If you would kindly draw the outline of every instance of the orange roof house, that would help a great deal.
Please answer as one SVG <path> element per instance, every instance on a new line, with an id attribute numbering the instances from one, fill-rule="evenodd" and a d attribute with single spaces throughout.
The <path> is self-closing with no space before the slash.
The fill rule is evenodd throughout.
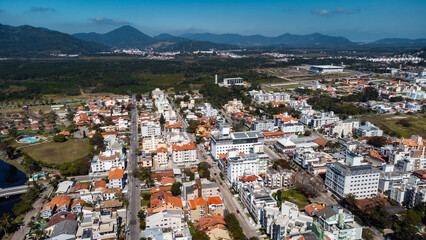
<path id="1" fill-rule="evenodd" d="M 174 183 L 175 183 L 175 179 L 170 177 L 166 177 L 167 178 L 163 178 L 161 181 L 162 185 L 170 185 Z"/>
<path id="2" fill-rule="evenodd" d="M 319 138 L 315 139 L 312 141 L 323 147 L 325 147 L 327 143 L 328 142 L 322 139 Z"/>
<path id="3" fill-rule="evenodd" d="M 220 197 L 216 196 L 217 197 L 208 197 L 208 205 L 218 205 L 223 204 L 223 203 Z"/>
<path id="4" fill-rule="evenodd" d="M 113 179 L 122 179 L 124 175 L 124 170 L 119 168 L 117 168 L 117 169 L 109 171 L 108 179 L 110 180 Z"/>
<path id="5" fill-rule="evenodd" d="M 313 203 L 309 205 L 304 208 L 305 212 L 310 216 L 314 216 L 316 212 L 317 212 L 323 209 L 324 208 L 323 206 L 318 204 Z"/>
<path id="6" fill-rule="evenodd" d="M 190 142 L 187 144 L 180 144 L 182 145 L 175 144 L 172 146 L 172 150 L 175 151 L 179 151 L 192 150 L 196 150 L 196 146 L 194 142 Z"/>
<path id="7" fill-rule="evenodd" d="M 96 181 L 94 185 L 94 187 L 95 189 L 100 188 L 105 188 L 107 183 L 105 182 L 107 181 L 101 180 L 97 181 Z"/>
<path id="8" fill-rule="evenodd" d="M 58 134 L 66 136 L 69 136 L 71 134 L 67 131 L 61 131 L 63 132 L 59 132 Z"/>
<path id="9" fill-rule="evenodd" d="M 150 208 L 148 209 L 148 213 L 151 214 L 163 211 L 163 210 L 174 209 L 182 209 L 183 205 L 182 202 L 181 197 L 176 197 L 172 196 L 170 192 L 157 192 L 152 195 L 150 199 Z"/>
<path id="10" fill-rule="evenodd" d="M 79 191 L 89 189 L 89 184 L 76 184 L 74 188 L 74 192 L 78 192 Z"/>
<path id="11" fill-rule="evenodd" d="M 204 231 L 209 231 L 217 228 L 222 229 L 224 229 L 226 225 L 226 223 L 224 217 L 219 215 L 210 215 L 212 216 L 201 217 L 198 222 L 194 223 L 194 227 L 199 230 Z"/>

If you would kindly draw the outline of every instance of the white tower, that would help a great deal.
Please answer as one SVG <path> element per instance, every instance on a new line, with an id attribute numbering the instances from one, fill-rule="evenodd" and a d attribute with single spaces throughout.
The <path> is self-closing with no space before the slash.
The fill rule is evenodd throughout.
<path id="1" fill-rule="evenodd" d="M 216 73 L 215 78 L 215 84 L 218 84 L 218 77 Z"/>

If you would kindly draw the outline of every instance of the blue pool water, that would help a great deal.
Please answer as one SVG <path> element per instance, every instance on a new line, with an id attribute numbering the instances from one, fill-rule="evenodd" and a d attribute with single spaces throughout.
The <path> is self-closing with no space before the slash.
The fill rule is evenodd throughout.
<path id="1" fill-rule="evenodd" d="M 18 141 L 23 142 L 27 142 L 32 143 L 38 141 L 38 138 L 34 137 L 29 137 L 31 138 L 23 138 Z"/>

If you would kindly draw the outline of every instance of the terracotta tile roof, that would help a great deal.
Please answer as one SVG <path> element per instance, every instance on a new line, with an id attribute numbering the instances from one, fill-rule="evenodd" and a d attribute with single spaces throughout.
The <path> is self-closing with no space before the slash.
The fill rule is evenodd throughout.
<path id="1" fill-rule="evenodd" d="M 223 204 L 223 203 L 220 197 L 216 196 L 218 197 L 208 197 L 208 203 L 209 205 L 213 204 L 216 205 Z"/>
<path id="2" fill-rule="evenodd" d="M 50 219 L 47 226 L 44 229 L 48 228 L 59 223 L 60 222 L 67 220 L 76 220 L 78 215 L 70 212 L 59 212 L 61 213 L 54 214 Z"/>
<path id="3" fill-rule="evenodd" d="M 108 179 L 122 179 L 124 175 L 124 170 L 119 168 L 117 168 L 117 169 L 109 171 Z"/>
<path id="4" fill-rule="evenodd" d="M 165 192 L 167 192 L 171 191 L 171 186 L 161 186 L 157 187 L 152 187 L 151 190 L 152 193 Z"/>
<path id="5" fill-rule="evenodd" d="M 187 144 L 181 144 L 183 145 L 174 144 L 172 147 L 173 151 L 178 151 L 191 150 L 195 150 L 196 148 L 196 146 L 194 142 L 190 142 Z"/>
<path id="6" fill-rule="evenodd" d="M 117 132 L 113 131 L 115 132 L 103 132 L 102 135 L 103 136 L 117 135 Z"/>
<path id="7" fill-rule="evenodd" d="M 168 129 L 175 128 L 182 128 L 183 126 L 181 122 L 176 122 L 178 123 L 172 124 L 167 123 L 163 126 Z"/>
<path id="8" fill-rule="evenodd" d="M 271 103 L 273 107 L 274 106 L 286 105 L 286 102 L 273 102 Z"/>
<path id="9" fill-rule="evenodd" d="M 257 181 L 258 179 L 259 178 L 255 175 L 251 175 L 249 176 L 241 176 L 239 177 L 240 181 L 247 182 Z"/>
<path id="10" fill-rule="evenodd" d="M 76 184 L 74 188 L 74 192 L 76 192 L 80 190 L 89 189 L 89 184 Z"/>
<path id="11" fill-rule="evenodd" d="M 194 198 L 194 200 L 192 201 L 194 201 L 196 205 L 205 205 L 206 203 L 206 201 L 202 198 Z"/>
<path id="12" fill-rule="evenodd" d="M 79 200 L 74 200 L 71 207 L 73 208 L 78 205 L 81 205 L 79 206 L 83 207 L 84 201 L 85 200 L 77 199 Z"/>
<path id="13" fill-rule="evenodd" d="M 96 181 L 94 185 L 95 190 L 97 188 L 106 187 L 106 183 L 107 185 L 106 181 L 102 180 L 98 180 L 100 181 Z"/>
<path id="14" fill-rule="evenodd" d="M 64 131 L 57 133 L 63 135 L 65 136 L 69 136 L 71 134 L 67 131 Z"/>
<path id="15" fill-rule="evenodd" d="M 175 183 L 175 179 L 170 177 L 165 177 L 167 178 L 163 178 L 161 181 L 162 185 L 164 185 L 172 183 L 172 184 Z"/>
<path id="16" fill-rule="evenodd" d="M 382 155 L 381 157 L 381 155 L 376 153 L 377 152 L 370 152 L 370 156 L 375 159 L 385 162 L 385 158 L 384 160 Z"/>
<path id="17" fill-rule="evenodd" d="M 32 129 L 37 128 L 39 128 L 39 125 L 37 124 L 33 124 L 35 125 L 31 125 L 31 127 Z"/>
<path id="18" fill-rule="evenodd" d="M 18 124 L 17 129 L 24 128 L 25 128 L 25 125 L 19 125 Z"/>
<path id="19" fill-rule="evenodd" d="M 189 206 L 191 210 L 195 210 L 196 209 L 196 205 L 194 200 L 190 200 L 188 201 L 189 205 Z"/>
<path id="20" fill-rule="evenodd" d="M 226 158 L 227 156 L 227 154 L 218 154 L 219 158 L 222 159 Z"/>
<path id="21" fill-rule="evenodd" d="M 304 208 L 304 209 L 310 216 L 314 216 L 315 214 L 315 213 L 324 208 L 323 206 L 318 204 L 313 203 L 309 205 Z"/>
<path id="22" fill-rule="evenodd" d="M 194 227 L 199 230 L 205 231 L 209 231 L 216 228 L 224 229 L 226 225 L 226 223 L 224 217 L 219 215 L 210 215 L 212 216 L 208 216 L 200 218 L 198 222 L 194 223 Z"/>
<path id="23" fill-rule="evenodd" d="M 107 194 L 114 193 L 116 196 L 121 194 L 121 189 L 119 188 L 105 188 L 101 190 L 102 194 Z"/>
<path id="24" fill-rule="evenodd" d="M 154 173 L 150 176 L 158 181 L 162 181 L 160 180 L 165 177 L 169 177 L 174 176 L 174 175 L 173 171 L 168 171 L 170 172 Z"/>
<path id="25" fill-rule="evenodd" d="M 78 106 L 78 110 L 84 110 L 85 109 L 84 106 Z"/>
<path id="26" fill-rule="evenodd" d="M 326 147 L 327 141 L 323 140 L 324 139 L 316 138 L 318 139 L 314 139 L 313 142 L 317 143 L 319 145 L 324 147 L 325 145 Z"/>
<path id="27" fill-rule="evenodd" d="M 51 200 L 51 203 L 54 203 L 56 206 L 61 207 L 64 205 L 66 205 L 68 208 L 71 202 L 72 198 L 73 197 L 69 196 L 64 195 L 56 197 Z"/>
<path id="28" fill-rule="evenodd" d="M 265 137 L 270 136 L 279 136 L 284 135 L 284 132 L 282 131 L 277 131 L 275 132 L 264 132 L 262 133 Z"/>
<path id="29" fill-rule="evenodd" d="M 282 115 L 278 114 L 276 115 L 272 115 L 276 118 L 281 119 L 281 121 L 286 122 L 293 120 L 294 121 L 299 121 L 299 120 L 290 116 L 291 117 L 285 117 Z"/>
<path id="30" fill-rule="evenodd" d="M 46 204 L 45 204 L 42 209 L 42 211 L 46 210 L 49 206 L 51 208 L 49 209 L 53 211 L 54 207 L 55 209 L 56 204 L 51 202 L 50 202 Z"/>
<path id="31" fill-rule="evenodd" d="M 168 152 L 168 149 L 165 147 L 161 147 L 157 149 L 156 152 Z"/>
<path id="32" fill-rule="evenodd" d="M 121 208 L 123 204 L 118 200 L 106 200 L 101 203 L 101 208 Z"/>
<path id="33" fill-rule="evenodd" d="M 401 143 L 408 146 L 412 147 L 416 147 L 418 146 L 417 142 L 411 139 L 397 139 L 393 142 L 397 143 Z"/>

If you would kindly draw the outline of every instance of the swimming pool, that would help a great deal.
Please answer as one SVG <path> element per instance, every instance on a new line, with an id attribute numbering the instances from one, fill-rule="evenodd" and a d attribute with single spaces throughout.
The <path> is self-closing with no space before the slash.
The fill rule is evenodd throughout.
<path id="1" fill-rule="evenodd" d="M 38 136 L 34 136 L 36 137 L 25 137 L 18 140 L 16 140 L 20 143 L 33 143 L 39 141 L 40 137 Z"/>

